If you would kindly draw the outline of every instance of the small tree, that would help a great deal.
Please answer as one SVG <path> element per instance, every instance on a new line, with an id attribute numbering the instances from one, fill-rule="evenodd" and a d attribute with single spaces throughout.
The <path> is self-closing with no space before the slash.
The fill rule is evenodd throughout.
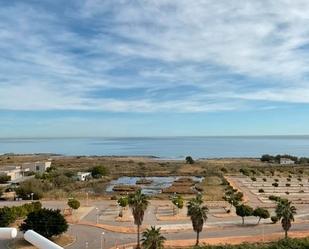
<path id="1" fill-rule="evenodd" d="M 193 229 L 196 233 L 197 234 L 196 241 L 196 246 L 198 246 L 199 242 L 199 235 L 201 231 L 202 233 L 204 223 L 205 223 L 207 219 L 208 207 L 204 205 L 203 206 L 203 202 L 202 195 L 197 195 L 197 196 L 189 201 L 187 205 L 188 210 L 187 211 L 187 216 L 189 216 L 191 218 Z"/>
<path id="2" fill-rule="evenodd" d="M 243 197 L 243 193 L 236 190 L 236 192 L 233 190 L 229 190 L 225 192 L 225 196 L 222 198 L 230 204 L 230 208 L 229 208 L 230 210 L 233 205 L 235 207 L 242 201 Z"/>
<path id="3" fill-rule="evenodd" d="M 25 232 L 30 229 L 35 231 L 45 237 L 50 238 L 53 236 L 59 235 L 67 231 L 68 227 L 67 221 L 65 219 L 59 210 L 45 209 L 46 208 L 29 213 L 27 217 L 24 221 L 20 226 L 20 230 L 24 232 Z"/>
<path id="4" fill-rule="evenodd" d="M 77 210 L 80 206 L 80 202 L 74 198 L 70 198 L 68 201 L 68 203 L 67 203 L 70 208 L 74 210 Z"/>
<path id="5" fill-rule="evenodd" d="M 140 247 L 140 227 L 142 224 L 145 212 L 149 204 L 148 198 L 144 193 L 143 195 L 140 189 L 134 193 L 129 195 L 128 198 L 128 203 L 131 209 L 132 209 L 132 213 L 134 218 L 134 222 L 136 226 L 137 224 L 137 248 L 139 249 Z"/>
<path id="6" fill-rule="evenodd" d="M 176 194 L 172 196 L 171 200 L 173 204 L 177 209 L 177 214 L 178 212 L 178 210 L 183 208 L 184 206 L 184 200 L 182 196 Z"/>
<path id="7" fill-rule="evenodd" d="M 285 238 L 289 237 L 288 236 L 288 230 L 289 230 L 291 226 L 291 222 L 294 221 L 294 216 L 296 213 L 296 207 L 291 205 L 292 203 L 293 202 L 286 200 L 288 199 L 280 199 L 282 200 L 278 201 L 277 206 L 275 211 L 279 221 L 280 219 L 281 221 L 282 227 L 285 232 Z"/>
<path id="8" fill-rule="evenodd" d="M 145 229 L 147 230 L 143 232 L 142 237 L 143 235 L 142 242 L 142 247 L 145 249 L 163 249 L 164 247 L 164 243 L 166 239 L 165 237 L 161 235 L 160 230 L 161 228 L 156 229 L 155 227 L 151 226 L 151 228 L 149 229 Z"/>
<path id="9" fill-rule="evenodd" d="M 244 218 L 247 216 L 252 216 L 253 212 L 253 208 L 247 205 L 242 204 L 242 205 L 237 206 L 236 209 L 236 214 L 241 217 L 242 217 L 242 225 L 244 225 Z"/>
<path id="10" fill-rule="evenodd" d="M 191 156 L 187 156 L 185 159 L 187 164 L 194 164 L 195 162 Z"/>
<path id="11" fill-rule="evenodd" d="M 268 210 L 263 208 L 257 207 L 253 212 L 253 216 L 260 218 L 258 219 L 258 223 L 256 224 L 259 224 L 261 219 L 267 219 L 271 216 L 270 215 Z"/>
<path id="12" fill-rule="evenodd" d="M 126 196 L 124 196 L 120 198 L 117 200 L 118 205 L 121 207 L 121 210 L 119 214 L 119 217 L 122 217 L 123 215 L 123 210 L 128 204 L 128 197 Z"/>

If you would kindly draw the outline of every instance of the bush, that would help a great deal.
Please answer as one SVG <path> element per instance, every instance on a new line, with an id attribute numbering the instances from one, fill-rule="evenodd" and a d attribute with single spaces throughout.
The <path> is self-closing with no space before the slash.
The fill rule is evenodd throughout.
<path id="1" fill-rule="evenodd" d="M 11 176 L 4 175 L 0 175 L 0 184 L 4 184 L 11 180 Z"/>
<path id="2" fill-rule="evenodd" d="M 53 236 L 59 235 L 67 231 L 68 227 L 67 221 L 65 219 L 61 213 L 61 211 L 59 210 L 45 209 L 45 208 L 37 211 L 31 212 L 20 226 L 20 230 L 24 232 L 31 229 L 38 233 L 47 238 L 51 238 Z"/>
<path id="3" fill-rule="evenodd" d="M 186 163 L 189 164 L 194 164 L 195 162 L 191 156 L 187 156 L 185 159 Z"/>
<path id="4" fill-rule="evenodd" d="M 287 181 L 290 182 L 291 180 L 291 178 L 287 178 Z"/>
<path id="5" fill-rule="evenodd" d="M 276 201 L 277 202 L 281 200 L 281 198 L 277 196 L 271 195 L 269 196 L 269 200 Z"/>
<path id="6" fill-rule="evenodd" d="M 278 222 L 278 220 L 279 220 L 277 216 L 271 216 L 271 220 L 274 224 Z"/>
<path id="7" fill-rule="evenodd" d="M 241 173 L 246 176 L 249 176 L 250 174 L 250 173 L 249 169 L 245 168 L 242 168 L 238 171 Z"/>
<path id="8" fill-rule="evenodd" d="M 20 185 L 15 191 L 18 196 L 19 197 L 25 200 L 30 200 L 31 198 L 31 193 L 33 193 L 33 199 L 36 200 L 37 200 L 43 197 L 43 193 L 52 189 L 52 188 L 51 184 L 46 182 L 42 182 L 42 180 L 35 179 L 31 179 L 20 183 Z"/>
<path id="9" fill-rule="evenodd" d="M 263 181 L 266 182 L 268 180 L 265 178 L 263 178 Z"/>
<path id="10" fill-rule="evenodd" d="M 91 173 L 93 178 L 101 178 L 102 176 L 106 176 L 108 174 L 108 170 L 103 166 L 102 165 L 100 166 L 96 166 L 91 169 Z"/>
<path id="11" fill-rule="evenodd" d="M 279 179 L 274 179 L 275 182 L 279 182 Z"/>
<path id="12" fill-rule="evenodd" d="M 290 187 L 292 185 L 290 183 L 286 183 L 286 187 Z"/>
<path id="13" fill-rule="evenodd" d="M 277 187 L 280 185 L 276 182 L 271 184 L 273 185 L 271 186 Z"/>
<path id="14" fill-rule="evenodd" d="M 223 166 L 220 170 L 222 171 L 220 172 L 226 173 L 229 171 L 224 167 Z"/>
<path id="15" fill-rule="evenodd" d="M 67 203 L 70 208 L 76 210 L 80 207 L 80 202 L 77 200 L 73 198 L 72 198 L 68 200 L 68 203 Z"/>
<path id="16" fill-rule="evenodd" d="M 258 192 L 260 193 L 264 193 L 265 192 L 264 189 L 259 189 Z"/>
<path id="17" fill-rule="evenodd" d="M 289 195 L 289 192 L 288 191 L 284 192 L 287 194 L 285 195 Z"/>
<path id="18" fill-rule="evenodd" d="M 13 223 L 18 219 L 26 217 L 29 213 L 35 211 L 40 210 L 42 206 L 40 202 L 33 202 L 29 204 L 28 203 L 23 205 L 19 206 L 6 207 L 0 208 L 0 227 L 6 227 Z"/>
<path id="19" fill-rule="evenodd" d="M 274 157 L 268 154 L 264 154 L 264 156 L 263 154 L 260 160 L 263 162 L 270 162 L 274 160 Z"/>
<path id="20" fill-rule="evenodd" d="M 252 182 L 253 181 L 256 181 L 257 180 L 256 177 L 251 177 Z"/>
<path id="21" fill-rule="evenodd" d="M 120 197 L 117 201 L 117 202 L 119 206 L 124 208 L 125 207 L 128 205 L 128 197 L 126 196 L 122 197 Z"/>

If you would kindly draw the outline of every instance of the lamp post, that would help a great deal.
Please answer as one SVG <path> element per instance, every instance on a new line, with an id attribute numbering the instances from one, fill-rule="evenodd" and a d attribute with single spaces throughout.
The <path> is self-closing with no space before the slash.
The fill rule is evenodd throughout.
<path id="1" fill-rule="evenodd" d="M 96 213 L 97 211 L 96 216 L 96 222 L 98 225 L 99 221 L 99 208 L 96 207 Z"/>
<path id="2" fill-rule="evenodd" d="M 101 238 L 101 249 L 104 249 L 105 245 L 105 236 L 104 238 L 105 233 L 103 232 L 102 231 Z"/>
<path id="3" fill-rule="evenodd" d="M 88 202 L 89 194 L 90 193 L 86 192 L 86 206 L 88 206 Z"/>
<path id="4" fill-rule="evenodd" d="M 33 203 L 33 198 L 34 194 L 32 191 L 31 196 L 31 200 Z"/>
<path id="5" fill-rule="evenodd" d="M 263 244 L 265 241 L 265 229 L 264 225 L 265 225 L 263 221 L 262 228 L 262 234 Z"/>

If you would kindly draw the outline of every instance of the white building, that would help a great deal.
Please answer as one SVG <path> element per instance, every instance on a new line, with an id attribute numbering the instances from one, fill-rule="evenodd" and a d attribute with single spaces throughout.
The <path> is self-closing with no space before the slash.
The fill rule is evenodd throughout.
<path id="1" fill-rule="evenodd" d="M 294 164 L 296 163 L 292 160 L 288 158 L 280 158 L 280 164 L 283 165 L 289 165 Z"/>
<path id="2" fill-rule="evenodd" d="M 11 177 L 10 181 L 14 181 L 22 178 L 23 176 L 23 172 L 20 166 L 6 166 L 0 169 L 0 175 L 4 175 L 9 176 Z"/>
<path id="3" fill-rule="evenodd" d="M 82 181 L 84 181 L 91 177 L 91 172 L 78 172 L 77 175 L 77 180 Z"/>
<path id="4" fill-rule="evenodd" d="M 28 171 L 39 173 L 44 173 L 47 169 L 51 167 L 51 161 L 41 162 L 37 161 L 39 162 L 35 162 L 27 163 L 22 164 L 22 168 L 25 172 Z"/>

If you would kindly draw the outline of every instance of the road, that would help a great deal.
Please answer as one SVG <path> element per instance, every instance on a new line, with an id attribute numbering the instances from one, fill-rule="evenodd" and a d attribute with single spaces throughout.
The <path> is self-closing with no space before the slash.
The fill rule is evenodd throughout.
<path id="1" fill-rule="evenodd" d="M 281 224 L 264 224 L 256 225 L 257 218 L 253 217 L 246 219 L 246 223 L 250 225 L 240 226 L 241 221 L 240 217 L 216 218 L 209 215 L 206 226 L 201 234 L 201 238 L 216 238 L 234 236 L 255 236 L 265 234 L 278 233 L 282 232 Z M 68 233 L 76 237 L 75 243 L 67 247 L 69 249 L 83 249 L 87 248 L 86 245 L 88 242 L 88 249 L 100 249 L 102 245 L 103 249 L 123 244 L 132 243 L 136 243 L 136 235 L 134 234 L 117 233 L 103 230 L 99 228 L 81 225 L 70 225 Z M 195 239 L 196 234 L 190 229 L 190 221 L 157 221 L 154 214 L 155 206 L 150 206 L 145 215 L 144 224 L 148 225 L 165 226 L 172 226 L 186 225 L 189 229 L 175 233 L 162 233 L 169 240 L 180 240 Z M 309 207 L 307 207 L 298 211 L 298 220 L 302 223 L 293 223 L 292 226 L 291 231 L 300 231 L 309 230 Z M 62 208 L 66 205 L 65 202 L 55 201 L 42 202 L 44 206 L 50 208 Z M 109 201 L 97 201 L 89 203 L 92 206 L 97 207 L 101 210 L 103 210 L 113 202 Z M 84 220 L 95 223 L 97 211 L 94 208 L 89 214 L 84 217 Z M 133 226 L 133 222 L 123 222 L 105 221 L 109 224 L 127 226 Z M 4 203 L 0 203 L 0 207 L 4 205 L 10 206 L 23 204 L 20 202 L 6 202 Z M 6 248 L 7 241 L 0 241 L 0 248 Z M 103 231 L 105 235 L 101 235 Z"/>
<path id="2" fill-rule="evenodd" d="M 70 249 L 83 249 L 87 248 L 85 243 L 88 242 L 88 249 L 101 249 L 101 243 L 101 239 L 105 238 L 105 243 L 102 243 L 103 249 L 123 244 L 136 242 L 136 234 L 122 234 L 105 231 L 104 230 L 98 228 L 82 226 L 83 225 L 72 225 L 69 232 L 74 235 L 79 234 L 79 235 L 75 243 L 67 248 Z M 217 238 L 235 236 L 263 236 L 263 230 L 265 235 L 273 233 L 283 233 L 281 225 L 275 225 L 269 224 L 264 226 L 264 230 L 263 225 L 255 226 L 232 226 L 216 229 L 204 229 L 201 235 L 201 239 L 206 238 Z M 192 231 L 182 231 L 178 233 L 162 233 L 168 240 L 180 240 L 195 239 L 196 234 Z M 303 231 L 309 229 L 309 224 L 293 224 L 291 231 Z M 103 230 L 104 231 L 104 238 L 102 234 Z"/>

